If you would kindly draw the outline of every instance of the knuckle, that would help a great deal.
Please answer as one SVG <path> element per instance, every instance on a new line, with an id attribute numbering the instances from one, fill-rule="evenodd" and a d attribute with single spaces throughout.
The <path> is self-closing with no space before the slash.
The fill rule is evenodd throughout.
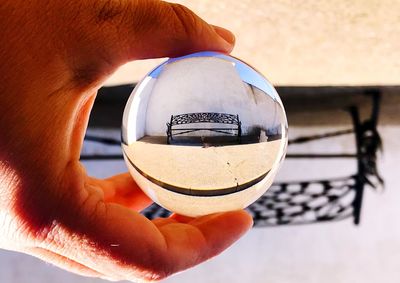
<path id="1" fill-rule="evenodd" d="M 128 1 L 114 0 L 104 0 L 100 1 L 96 1 L 95 4 L 95 15 L 96 21 L 100 23 L 107 22 L 111 22 L 123 15 L 126 9 L 126 4 L 124 4 Z"/>
<path id="2" fill-rule="evenodd" d="M 195 13 L 186 7 L 180 4 L 170 4 L 171 10 L 173 14 L 173 18 L 174 20 L 173 25 L 174 31 L 181 35 L 190 37 L 195 36 L 202 31 L 202 26 L 201 22 Z"/>

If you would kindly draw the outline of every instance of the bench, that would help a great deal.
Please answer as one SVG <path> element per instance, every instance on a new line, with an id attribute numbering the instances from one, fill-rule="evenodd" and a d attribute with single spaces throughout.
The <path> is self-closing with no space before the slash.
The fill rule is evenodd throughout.
<path id="1" fill-rule="evenodd" d="M 173 136 L 185 134 L 198 131 L 206 130 L 214 132 L 221 133 L 228 135 L 235 135 L 239 144 L 241 141 L 242 130 L 241 129 L 241 122 L 239 119 L 239 115 L 228 114 L 224 113 L 202 112 L 198 112 L 196 113 L 190 113 L 175 115 L 171 115 L 170 122 L 166 123 L 167 127 L 167 142 L 169 145 L 172 139 L 173 141 Z M 197 124 L 199 123 L 213 123 L 234 125 L 234 127 L 205 127 L 199 126 L 183 127 L 176 128 L 176 126 L 182 125 L 193 124 Z"/>

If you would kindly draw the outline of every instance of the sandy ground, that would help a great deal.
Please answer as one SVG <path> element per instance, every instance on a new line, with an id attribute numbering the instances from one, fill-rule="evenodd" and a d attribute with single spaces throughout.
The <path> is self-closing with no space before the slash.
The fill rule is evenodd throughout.
<path id="1" fill-rule="evenodd" d="M 272 167 L 273 162 L 276 160 L 281 140 L 269 142 L 215 147 L 187 146 L 156 144 L 151 142 L 147 142 L 146 137 L 128 146 L 124 146 L 125 152 L 138 168 L 153 178 L 163 182 L 169 184 L 179 187 L 201 190 L 214 190 L 217 188 L 227 188 L 247 183 L 268 172 Z M 151 140 L 151 136 L 147 139 Z"/>

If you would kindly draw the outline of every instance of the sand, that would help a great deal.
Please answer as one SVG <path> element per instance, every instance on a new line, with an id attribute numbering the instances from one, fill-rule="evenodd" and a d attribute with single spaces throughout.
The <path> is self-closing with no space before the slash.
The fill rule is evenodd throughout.
<path id="1" fill-rule="evenodd" d="M 215 190 L 219 188 L 227 188 L 245 184 L 254 180 L 270 171 L 277 157 L 281 140 L 277 140 L 269 142 L 211 147 L 172 145 L 154 143 L 154 138 L 150 137 L 145 137 L 140 140 L 128 146 L 124 146 L 124 151 L 137 168 L 152 178 L 171 185 L 184 188 L 200 190 Z"/>

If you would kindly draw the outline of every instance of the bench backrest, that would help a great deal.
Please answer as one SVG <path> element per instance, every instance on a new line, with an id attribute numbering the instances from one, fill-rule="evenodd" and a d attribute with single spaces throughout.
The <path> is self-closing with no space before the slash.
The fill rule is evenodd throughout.
<path id="1" fill-rule="evenodd" d="M 229 124 L 240 125 L 239 116 L 237 115 L 223 113 L 205 112 L 200 112 L 196 113 L 190 113 L 175 115 L 171 115 L 170 126 L 177 125 L 196 123 L 216 123 Z"/>

